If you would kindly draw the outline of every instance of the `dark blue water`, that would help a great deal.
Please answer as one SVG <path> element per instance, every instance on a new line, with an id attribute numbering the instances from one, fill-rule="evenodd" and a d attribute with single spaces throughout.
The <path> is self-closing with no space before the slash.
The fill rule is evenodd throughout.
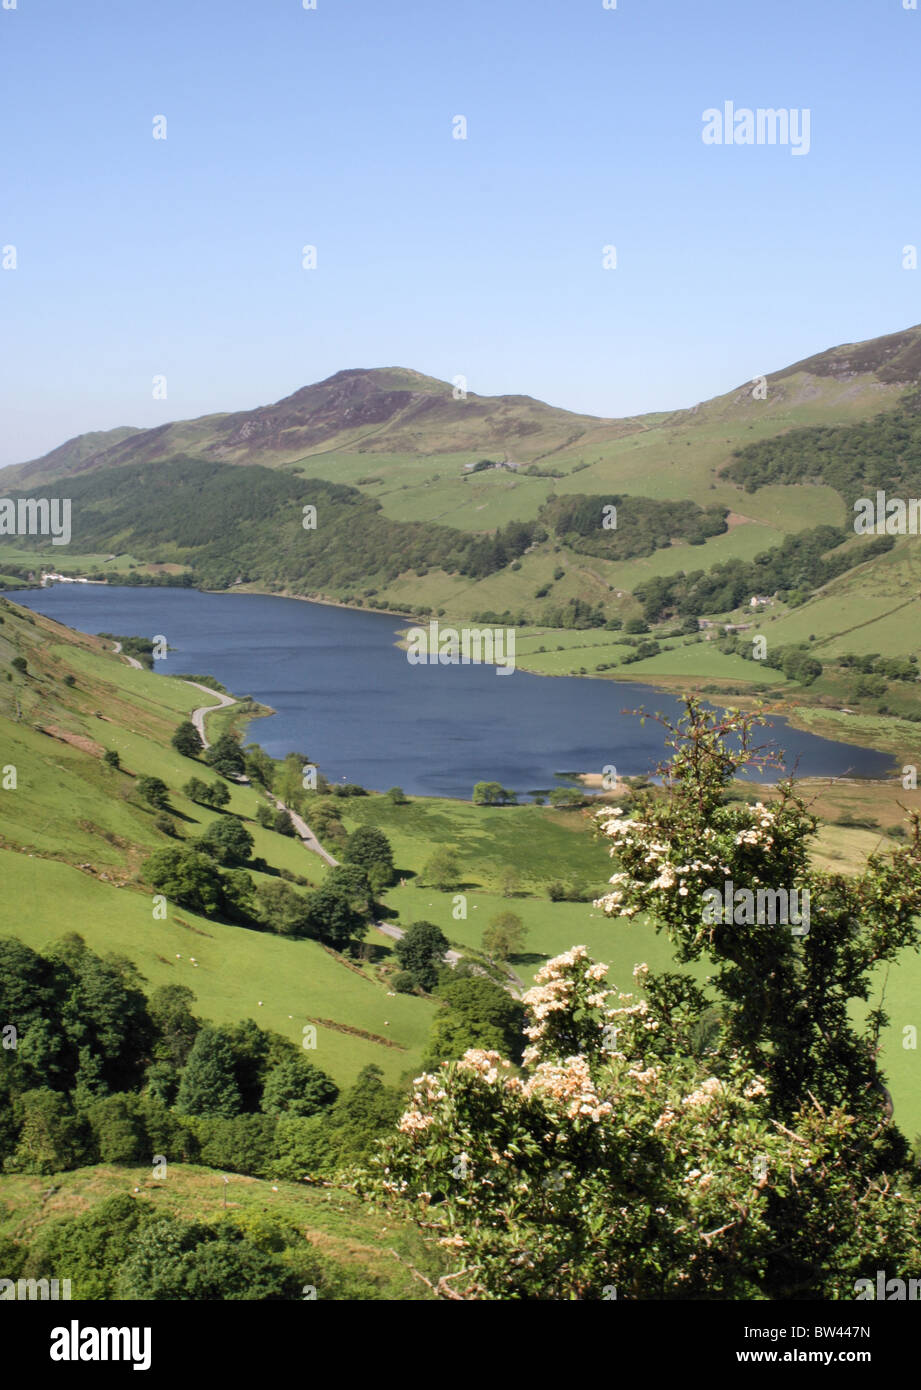
<path id="1" fill-rule="evenodd" d="M 250 724 L 248 736 L 277 758 L 295 750 L 317 764 L 329 779 L 357 782 L 380 791 L 396 785 L 413 794 L 469 798 L 476 780 L 495 780 L 521 793 L 554 787 L 558 772 L 599 772 L 613 764 L 621 776 L 651 772 L 665 754 L 661 725 L 623 713 L 640 707 L 675 718 L 682 710 L 675 698 L 644 685 L 578 678 L 549 678 L 518 671 L 498 676 L 494 667 L 412 665 L 396 643 L 396 628 L 410 625 L 393 617 L 269 596 L 201 593 L 187 590 L 61 584 L 17 595 L 15 601 L 83 632 L 166 637 L 172 650 L 154 669 L 164 673 L 211 673 L 236 695 L 249 694 L 278 712 Z M 892 760 L 885 754 L 816 737 L 775 720 L 757 741 L 774 738 L 801 775 L 885 776 Z"/>

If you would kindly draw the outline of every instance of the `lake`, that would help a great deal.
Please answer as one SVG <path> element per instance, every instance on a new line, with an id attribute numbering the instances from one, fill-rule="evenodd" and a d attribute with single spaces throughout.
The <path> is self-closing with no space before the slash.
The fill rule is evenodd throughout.
<path id="1" fill-rule="evenodd" d="M 651 772 L 664 755 L 663 729 L 623 712 L 640 707 L 675 718 L 682 708 L 674 697 L 641 684 L 569 677 L 551 678 L 519 671 L 497 676 L 494 666 L 412 665 L 396 643 L 396 631 L 410 622 L 389 616 L 271 596 L 201 593 L 191 590 L 59 584 L 17 594 L 14 601 L 83 632 L 166 637 L 171 650 L 154 668 L 161 673 L 212 673 L 235 695 L 249 694 L 277 712 L 250 724 L 248 736 L 276 758 L 294 750 L 318 765 L 330 780 L 356 782 L 379 791 L 399 784 L 408 794 L 469 798 L 476 780 L 495 780 L 523 795 L 558 785 L 557 773 L 601 771 L 612 764 L 621 776 Z M 880 777 L 892 774 L 892 759 L 884 753 L 822 739 L 775 718 L 757 741 L 775 740 L 802 776 L 841 775 Z"/>

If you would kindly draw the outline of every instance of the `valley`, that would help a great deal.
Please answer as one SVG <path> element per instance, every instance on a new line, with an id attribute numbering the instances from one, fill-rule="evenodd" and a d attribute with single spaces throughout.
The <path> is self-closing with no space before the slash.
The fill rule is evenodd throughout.
<path id="1" fill-rule="evenodd" d="M 721 708 L 764 713 L 817 823 L 807 847 L 811 872 L 845 883 L 907 844 L 921 758 L 921 569 L 912 536 L 848 532 L 855 487 L 909 487 L 921 460 L 913 405 L 920 329 L 834 351 L 767 378 L 767 396 L 740 390 L 691 410 L 618 422 L 571 416 L 525 397 L 449 401 L 445 385 L 409 372 L 345 372 L 263 411 L 78 440 L 0 477 L 12 500 L 67 497 L 74 538 L 66 553 L 38 534 L 0 536 L 0 868 L 4 900 L 0 946 L 34 953 L 29 969 L 117 975 L 156 1038 L 140 1090 L 101 1090 L 82 1051 L 64 1110 L 38 1133 L 26 1100 L 0 1176 L 0 1239 L 28 1269 L 60 1237 L 62 1213 L 78 1232 L 114 1214 L 127 1181 L 145 1219 L 216 1221 L 215 1200 L 257 1242 L 255 1204 L 263 1207 L 285 1263 L 336 1297 L 433 1297 L 447 1267 L 409 1222 L 388 1225 L 340 1175 L 351 1162 L 366 1166 L 400 1114 L 417 1074 L 476 1045 L 517 1054 L 522 996 L 579 942 L 621 991 L 645 968 L 665 979 L 681 960 L 652 912 L 612 921 L 599 906 L 613 867 L 593 824 L 598 805 L 640 805 L 664 750 L 661 728 L 636 718 L 637 705 L 677 718 L 689 693 Z M 921 966 L 910 948 L 872 970 L 868 996 L 850 1006 L 855 1027 L 885 1011 L 879 1050 L 897 1122 L 910 1138 L 921 1133 L 921 1105 L 910 1033 Z M 732 782 L 729 806 L 777 805 L 779 768 Z M 188 1100 L 195 1038 L 225 1070 L 220 1094 Z M 476 628 L 500 644 L 450 668 L 430 657 Z M 182 1178 L 168 1186 L 138 1166 L 152 1144 L 172 1154 Z M 704 953 L 687 974 L 712 1005 L 713 961 Z M 93 582 L 33 587 L 42 570 Z M 104 1298 L 124 1287 L 114 1266 L 93 1289 Z M 36 1206 L 37 1184 L 53 1176 L 55 1201 Z"/>

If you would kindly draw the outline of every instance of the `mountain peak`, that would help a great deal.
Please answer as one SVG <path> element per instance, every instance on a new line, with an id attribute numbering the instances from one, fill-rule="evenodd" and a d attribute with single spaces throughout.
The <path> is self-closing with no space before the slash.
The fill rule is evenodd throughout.
<path id="1" fill-rule="evenodd" d="M 561 410 L 527 395 L 483 396 L 469 390 L 459 397 L 450 383 L 403 366 L 344 368 L 321 381 L 304 386 L 271 405 L 138 430 L 123 429 L 79 436 L 37 460 L 3 470 L 6 489 L 29 486 L 94 470 L 185 455 L 221 462 L 307 468 L 314 455 L 361 454 L 428 456 L 463 454 L 528 463 L 546 460 L 581 441 L 591 450 L 650 426 L 636 419 L 609 419 Z M 769 374 L 772 383 L 799 375 L 811 379 L 794 390 L 787 405 L 818 394 L 826 398 L 829 423 L 834 423 L 841 408 L 840 392 L 862 391 L 867 414 L 884 407 L 884 398 L 921 382 L 921 324 L 868 341 L 839 345 Z M 663 413 L 661 419 L 677 425 L 697 414 L 722 413 L 750 400 L 747 387 L 713 399 L 690 411 Z M 785 387 L 771 397 L 783 401 Z"/>

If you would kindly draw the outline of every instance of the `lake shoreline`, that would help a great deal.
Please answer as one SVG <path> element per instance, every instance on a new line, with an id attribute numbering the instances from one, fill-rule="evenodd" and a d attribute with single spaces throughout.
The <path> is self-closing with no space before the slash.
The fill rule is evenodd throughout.
<path id="1" fill-rule="evenodd" d="M 655 692 L 669 696 L 668 706 L 678 706 L 682 695 L 696 694 L 706 702 L 723 709 L 734 708 L 763 712 L 767 716 L 783 720 L 788 731 L 794 731 L 812 738 L 819 738 L 829 746 L 829 751 L 824 756 L 824 767 L 839 767 L 846 776 L 852 771 L 846 753 L 831 752 L 832 746 L 835 751 L 854 748 L 854 766 L 867 766 L 867 777 L 887 777 L 895 768 L 897 755 L 904 755 L 904 749 L 911 747 L 911 739 L 917 739 L 920 732 L 910 724 L 897 724 L 891 721 L 893 727 L 886 727 L 881 720 L 870 721 L 867 716 L 854 717 L 854 727 L 842 727 L 842 717 L 837 710 L 822 709 L 822 706 L 786 706 L 786 701 L 780 701 L 768 691 L 761 695 L 724 694 L 716 689 L 701 690 L 699 680 L 690 684 L 686 678 L 653 674 L 647 677 L 637 670 L 609 671 L 603 674 L 585 673 L 589 688 L 602 689 L 598 681 L 614 682 L 615 687 L 633 687 L 633 704 L 653 711 L 657 707 L 649 696 Z M 277 592 L 270 594 L 262 589 L 200 589 L 192 586 L 179 588 L 171 585 L 127 585 L 111 582 L 91 590 L 82 586 L 78 590 L 87 595 L 91 592 L 98 596 L 106 589 L 114 589 L 113 600 L 121 605 L 122 615 L 118 622 L 137 621 L 124 616 L 131 608 L 125 609 L 126 592 L 153 591 L 148 602 L 172 602 L 170 596 L 182 592 L 189 595 L 196 594 L 202 599 L 220 599 L 229 594 L 246 594 L 257 600 L 281 598 L 298 600 L 314 607 L 316 611 L 336 609 L 347 610 L 365 618 L 365 629 L 357 629 L 357 641 L 346 639 L 345 649 L 352 647 L 351 660 L 360 667 L 371 661 L 375 648 L 389 646 L 390 651 L 407 651 L 407 627 L 426 627 L 430 621 L 439 621 L 444 626 L 489 628 L 490 624 L 463 623 L 456 621 L 424 618 L 392 609 L 369 609 L 331 599 L 319 599 L 308 596 Z M 521 773 L 520 777 L 531 777 L 530 785 L 547 785 L 554 776 L 552 759 L 557 754 L 568 759 L 556 765 L 582 770 L 590 775 L 594 769 L 582 760 L 586 750 L 586 740 L 578 736 L 582 726 L 578 721 L 569 717 L 563 721 L 564 735 L 555 742 L 552 736 L 531 745 L 540 756 L 536 761 L 545 760 L 545 766 L 540 773 Z M 610 698 L 614 724 L 625 710 L 613 709 L 618 696 L 586 696 L 587 708 L 596 710 L 593 719 L 597 744 L 603 746 L 609 735 L 596 733 L 606 724 L 603 712 L 607 705 L 599 706 L 599 700 L 605 702 Z M 359 757 L 354 749 L 340 748 L 339 753 L 328 752 L 328 756 L 320 761 L 330 765 L 333 778 L 338 777 L 339 770 L 350 774 L 350 779 L 370 783 L 371 777 L 350 773 L 349 764 Z M 297 734 L 284 727 L 286 719 L 290 719 L 292 708 L 277 710 L 270 691 L 265 691 L 262 703 L 275 711 L 279 718 L 279 738 L 293 738 L 289 748 L 296 746 Z M 582 672 L 553 673 L 531 669 L 525 661 L 515 660 L 515 669 L 531 677 L 545 677 L 552 673 L 558 678 L 582 678 Z M 495 776 L 495 770 L 486 759 L 480 764 L 475 749 L 471 761 L 471 769 L 475 769 L 476 780 L 485 776 Z M 448 795 L 452 798 L 465 799 L 466 793 L 448 789 L 450 785 L 443 785 L 443 790 L 430 791 L 421 787 L 415 795 Z M 22 599 L 26 594 L 37 595 L 57 587 L 59 595 L 65 585 L 34 586 L 18 592 Z M 454 709 L 449 698 L 450 709 L 446 707 L 446 731 L 451 727 L 451 719 L 467 716 L 467 708 Z M 545 722 L 547 702 L 556 703 L 556 696 L 544 696 L 535 703 L 530 697 L 528 703 L 531 713 L 540 708 L 545 709 Z M 248 689 L 251 675 L 236 670 L 232 688 Z M 69 617 L 65 616 L 64 621 L 73 627 L 81 627 L 81 618 L 72 613 Z M 289 692 L 299 689 L 313 689 L 311 672 L 306 685 L 293 684 L 288 686 Z M 788 750 L 792 758 L 796 758 L 799 739 L 789 739 Z M 485 709 L 496 703 L 491 690 L 487 695 L 481 681 L 478 686 L 488 702 Z M 200 663 L 208 661 L 208 655 L 196 657 L 196 669 L 204 670 Z M 377 663 L 374 668 L 377 674 L 388 669 L 388 663 Z M 525 761 L 521 757 L 521 734 L 515 746 L 520 763 Z M 429 752 L 428 763 L 438 771 L 438 758 L 432 763 L 433 752 Z M 467 669 L 497 663 L 470 662 Z M 681 709 L 672 708 L 670 715 L 672 721 L 681 714 Z M 508 745 L 499 743 L 499 763 Z M 436 772 L 435 787 L 447 781 Z M 778 744 L 787 744 L 782 731 L 778 731 Z M 872 766 L 867 755 L 877 755 L 877 762 Z M 439 743 L 440 734 L 429 748 L 434 749 Z M 367 683 L 367 678 L 360 676 L 361 688 Z M 546 680 L 539 680 L 538 685 L 546 688 Z M 339 642 L 339 635 L 337 630 L 333 642 Z M 374 624 L 374 619 L 383 620 L 381 624 Z M 242 727 L 250 727 L 248 718 Z M 260 714 L 266 715 L 269 709 L 263 709 Z M 489 680 L 486 684 L 492 687 L 493 682 Z M 604 762 L 618 760 L 605 758 Z M 336 771 L 336 758 L 340 765 Z M 631 739 L 631 744 L 635 745 L 635 739 Z M 128 631 L 134 628 L 123 628 Z"/>
<path id="2" fill-rule="evenodd" d="M 791 728 L 816 735 L 846 747 L 861 747 L 892 756 L 893 768 L 901 755 L 894 746 L 895 729 L 861 729 L 859 745 L 842 736 L 842 729 L 836 719 L 843 711 L 807 702 L 790 707 L 768 694 L 743 693 L 728 695 L 713 690 L 703 691 L 700 683 L 689 684 L 684 677 L 657 673 L 581 672 L 548 672 L 530 666 L 516 657 L 515 668 L 544 679 L 574 679 L 622 684 L 640 684 L 674 697 L 693 694 L 722 709 L 738 708 L 750 712 L 758 711 L 784 719 Z M 289 599 L 322 607 L 392 618 L 420 628 L 439 618 L 423 617 L 397 609 L 365 607 L 335 599 L 242 586 L 217 591 L 191 584 L 189 590 L 203 594 L 222 596 L 230 594 Z M 444 625 L 459 628 L 486 628 L 494 625 L 449 618 Z M 119 584 L 107 579 L 102 587 L 158 589 L 172 586 Z M 406 650 L 405 629 L 395 628 L 397 649 Z M 19 592 L 39 591 L 48 586 L 30 585 Z M 915 736 L 921 740 L 921 728 Z M 549 635 L 559 630 L 547 629 Z"/>

